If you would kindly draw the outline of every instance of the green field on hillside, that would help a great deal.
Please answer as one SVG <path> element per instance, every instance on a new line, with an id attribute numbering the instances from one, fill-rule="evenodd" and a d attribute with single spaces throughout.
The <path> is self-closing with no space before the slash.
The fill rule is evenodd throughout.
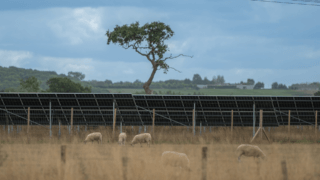
<path id="1" fill-rule="evenodd" d="M 152 89 L 155 91 L 159 94 L 167 94 L 168 91 L 172 92 L 169 94 L 180 95 L 192 95 L 196 94 L 197 95 L 260 95 L 281 96 L 313 96 L 313 92 L 309 91 L 287 90 L 265 89 L 260 90 L 260 89 L 249 90 L 233 89 L 206 89 L 194 90 L 180 89 L 182 90 L 176 89 Z M 141 94 L 145 94 L 143 89 L 107 89 L 112 93 L 124 93 Z"/>

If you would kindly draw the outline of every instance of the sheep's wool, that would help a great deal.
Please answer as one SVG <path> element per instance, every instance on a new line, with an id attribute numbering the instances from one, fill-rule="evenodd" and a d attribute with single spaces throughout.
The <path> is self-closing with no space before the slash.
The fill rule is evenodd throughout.
<path id="1" fill-rule="evenodd" d="M 126 140 L 126 136 L 127 138 L 126 133 L 120 133 L 119 136 L 119 141 L 118 142 L 121 146 L 123 144 L 124 145 Z"/>
<path id="2" fill-rule="evenodd" d="M 261 149 L 257 146 L 247 144 L 243 144 L 239 146 L 238 147 L 236 151 L 238 155 L 238 160 L 240 161 L 241 156 L 243 155 L 248 157 L 252 157 L 263 158 L 266 156 Z"/>
<path id="3" fill-rule="evenodd" d="M 190 170 L 190 161 L 186 154 L 182 153 L 179 153 L 174 151 L 166 151 L 162 153 L 161 161 L 163 166 L 179 167 L 185 170 L 191 171 Z"/>
<path id="4" fill-rule="evenodd" d="M 99 144 L 99 142 L 102 143 L 102 134 L 99 132 L 93 132 L 95 133 L 91 133 L 88 135 L 87 136 L 84 142 L 87 143 L 85 142 L 92 141 L 93 142 L 94 141 L 98 141 Z"/>

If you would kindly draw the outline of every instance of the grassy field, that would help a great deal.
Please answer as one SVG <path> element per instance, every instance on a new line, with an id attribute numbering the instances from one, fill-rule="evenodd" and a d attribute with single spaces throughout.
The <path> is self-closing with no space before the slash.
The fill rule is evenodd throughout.
<path id="1" fill-rule="evenodd" d="M 194 93 L 204 95 L 260 95 L 281 96 L 312 96 L 316 92 L 314 91 L 308 91 L 288 90 L 277 90 L 273 89 L 253 90 L 230 89 L 206 89 L 194 90 L 180 89 L 182 90 L 176 89 L 154 89 L 152 90 L 156 91 L 159 95 L 161 90 L 161 94 L 166 94 L 166 92 L 170 91 L 175 93 L 175 95 L 179 95 L 179 91 L 181 95 L 194 95 Z M 129 93 L 136 94 L 136 92 L 143 93 L 144 93 L 144 89 L 107 89 L 112 93 Z"/>
<path id="2" fill-rule="evenodd" d="M 128 144 L 134 135 L 138 133 L 138 127 L 125 127 L 124 130 L 128 135 L 126 146 L 119 146 L 116 142 L 116 138 L 112 138 L 112 132 L 110 127 L 99 127 L 85 132 L 81 127 L 80 132 L 72 131 L 73 137 L 68 133 L 66 127 L 63 127 L 61 139 L 57 138 L 57 126 L 53 131 L 53 136 L 50 140 L 48 129 L 32 126 L 28 139 L 25 126 L 19 134 L 15 132 L 9 134 L 0 127 L 0 180 L 39 180 L 43 179 L 50 180 L 62 179 L 67 180 L 96 180 L 109 179 L 152 180 L 175 179 L 187 180 L 202 179 L 202 160 L 201 153 L 202 147 L 208 147 L 207 162 L 207 179 L 236 180 L 254 180 L 258 179 L 265 180 L 269 179 L 278 180 L 283 180 L 282 160 L 286 162 L 288 179 L 293 180 L 311 179 L 313 180 L 320 179 L 320 147 L 315 143 L 314 128 L 305 126 L 302 130 L 292 126 L 291 133 L 291 142 L 288 141 L 287 127 L 272 128 L 270 132 L 265 129 L 272 142 L 270 143 L 264 138 L 258 137 L 253 144 L 258 145 L 268 157 L 264 161 L 247 157 L 242 157 L 242 162 L 238 163 L 235 151 L 239 144 L 248 143 L 252 137 L 252 127 L 235 127 L 232 137 L 230 128 L 220 127 L 211 128 L 211 133 L 208 128 L 200 136 L 197 128 L 197 135 L 193 136 L 191 130 L 184 127 L 156 127 L 151 147 L 137 145 L 133 147 Z M 190 159 L 192 172 L 186 172 L 175 167 L 166 168 L 161 165 L 161 154 L 165 151 L 174 151 L 186 153 Z M 103 134 L 103 144 L 82 143 L 87 133 L 97 131 Z M 66 163 L 61 162 L 61 145 L 66 145 Z M 148 132 L 152 133 L 149 128 Z"/>

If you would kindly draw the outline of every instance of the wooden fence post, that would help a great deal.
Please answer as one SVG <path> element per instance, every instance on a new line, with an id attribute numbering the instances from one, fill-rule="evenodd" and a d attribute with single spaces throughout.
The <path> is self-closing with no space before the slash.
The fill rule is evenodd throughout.
<path id="1" fill-rule="evenodd" d="M 123 180 L 127 180 L 127 170 L 128 158 L 126 157 L 122 157 L 122 161 L 123 171 Z"/>
<path id="2" fill-rule="evenodd" d="M 71 130 L 70 128 L 71 134 L 72 136 L 73 124 L 73 108 L 71 108 L 71 128 L 70 126 Z"/>
<path id="3" fill-rule="evenodd" d="M 286 161 L 285 160 L 281 162 L 282 172 L 283 176 L 283 180 L 288 180 L 288 176 L 287 172 Z"/>
<path id="4" fill-rule="evenodd" d="M 233 109 L 231 112 L 231 138 L 233 135 Z"/>
<path id="5" fill-rule="evenodd" d="M 117 108 L 115 108 L 113 120 L 113 138 L 115 138 L 115 130 L 116 120 L 116 116 Z"/>
<path id="6" fill-rule="evenodd" d="M 202 150 L 202 180 L 206 180 L 207 178 L 207 149 L 208 149 L 207 147 L 203 147 Z"/>
<path id="7" fill-rule="evenodd" d="M 316 109 L 315 120 L 315 140 L 317 144 L 317 129 L 318 123 L 317 122 L 318 112 Z"/>
<path id="8" fill-rule="evenodd" d="M 259 123 L 260 129 L 263 129 L 263 110 L 262 109 L 260 109 L 260 123 Z M 262 141 L 262 132 L 260 133 L 260 136 Z M 262 130 L 261 131 L 262 131 Z"/>
<path id="9" fill-rule="evenodd" d="M 27 138 L 29 142 L 29 131 L 30 117 L 30 107 L 28 107 L 28 113 L 27 117 L 28 121 L 27 122 Z"/>
<path id="10" fill-rule="evenodd" d="M 152 131 L 153 135 L 153 139 L 154 139 L 154 135 L 155 129 L 154 124 L 155 126 L 155 109 L 153 109 L 153 125 L 152 123 L 153 128 Z"/>
<path id="11" fill-rule="evenodd" d="M 59 141 L 60 140 L 61 134 L 61 121 L 62 120 L 58 119 L 59 126 L 58 137 Z"/>
<path id="12" fill-rule="evenodd" d="M 193 133 L 195 136 L 195 109 L 193 109 L 192 121 L 193 127 Z"/>
<path id="13" fill-rule="evenodd" d="M 61 180 L 64 179 L 65 170 L 66 158 L 66 145 L 62 145 L 61 148 L 61 167 L 60 165 L 61 171 L 60 178 Z"/>
<path id="14" fill-rule="evenodd" d="M 289 110 L 288 115 L 288 138 L 289 142 L 291 138 L 290 135 L 291 137 L 290 130 L 290 123 L 291 117 L 290 119 L 291 111 L 292 110 Z"/>
<path id="15" fill-rule="evenodd" d="M 61 162 L 65 164 L 66 162 L 66 145 L 62 145 L 61 148 Z"/>

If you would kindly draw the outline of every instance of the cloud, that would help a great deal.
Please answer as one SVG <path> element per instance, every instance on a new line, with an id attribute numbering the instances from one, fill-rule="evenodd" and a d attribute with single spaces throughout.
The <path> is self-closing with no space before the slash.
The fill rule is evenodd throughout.
<path id="1" fill-rule="evenodd" d="M 49 9 L 50 12 L 56 15 L 52 18 L 48 19 L 47 25 L 56 36 L 65 41 L 66 40 L 72 45 L 76 45 L 84 43 L 84 41 L 95 40 L 101 38 L 105 38 L 105 32 L 108 26 L 114 28 L 116 23 L 119 25 L 130 24 L 138 20 L 142 24 L 152 19 L 156 19 L 160 17 L 167 17 L 167 13 L 155 12 L 148 9 L 133 7 L 102 7 L 96 8 L 87 7 L 83 8 L 55 8 Z M 148 14 L 148 16 L 144 15 Z"/>
<path id="2" fill-rule="evenodd" d="M 305 57 L 312 59 L 320 58 L 320 50 L 315 50 L 311 49 L 313 50 L 307 50 L 307 52 L 305 52 Z"/>
<path id="3" fill-rule="evenodd" d="M 57 15 L 53 19 L 49 19 L 47 25 L 56 36 L 64 40 L 67 39 L 71 45 L 75 45 L 83 43 L 84 40 L 88 40 L 91 38 L 98 38 L 99 36 L 103 36 L 104 30 L 101 26 L 101 22 L 102 10 L 101 8 L 92 8 L 86 7 L 88 8 L 77 8 L 73 9 L 67 8 L 58 8 L 50 9 L 50 11 Z"/>
<path id="4" fill-rule="evenodd" d="M 27 51 L 16 51 L 4 50 L 0 50 L 0 65 L 6 67 L 10 66 L 23 67 L 23 65 L 27 64 L 29 59 L 33 57 L 32 53 Z"/>

